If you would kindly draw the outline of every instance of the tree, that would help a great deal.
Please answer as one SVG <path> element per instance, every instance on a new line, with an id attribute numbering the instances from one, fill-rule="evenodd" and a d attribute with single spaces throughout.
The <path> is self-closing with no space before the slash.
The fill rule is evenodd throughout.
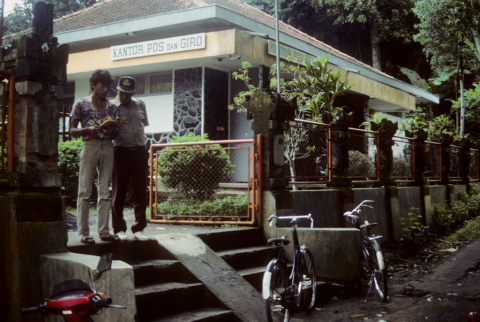
<path id="1" fill-rule="evenodd" d="M 382 70 L 382 62 L 380 46 L 380 41 L 385 41 L 392 37 L 399 38 L 406 42 L 412 41 L 413 27 L 412 19 L 414 18 L 411 10 L 413 7 L 413 0 L 379 0 L 375 1 L 369 0 L 310 0 L 318 6 L 326 9 L 327 15 L 336 17 L 334 24 L 338 25 L 358 23 L 369 31 L 372 56 L 372 66 L 378 70 Z"/>
<path id="2" fill-rule="evenodd" d="M 475 68 L 476 63 L 474 52 L 468 42 L 474 41 L 477 45 L 480 44 L 479 28 L 480 26 L 480 3 L 476 0 L 438 0 L 434 1 L 426 0 L 418 0 L 413 11 L 421 21 L 416 27 L 420 31 L 413 38 L 423 45 L 425 54 L 429 57 L 431 66 L 437 71 L 441 71 L 447 66 L 456 66 L 459 77 L 461 101 L 460 108 L 460 129 L 459 136 L 464 137 L 465 121 L 464 88 L 464 76 L 465 68 Z"/>
<path id="3" fill-rule="evenodd" d="M 20 32 L 31 28 L 33 17 L 33 7 L 36 2 L 41 1 L 46 3 L 50 3 L 54 5 L 54 17 L 58 18 L 91 6 L 98 2 L 102 2 L 105 0 L 24 0 L 20 5 L 16 3 L 13 12 L 4 18 L 4 25 L 3 34 L 7 35 Z"/>

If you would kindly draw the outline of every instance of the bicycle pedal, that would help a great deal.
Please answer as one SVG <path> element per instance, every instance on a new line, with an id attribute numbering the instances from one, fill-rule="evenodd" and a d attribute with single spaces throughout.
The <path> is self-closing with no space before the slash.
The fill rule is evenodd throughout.
<path id="1" fill-rule="evenodd" d="M 274 305 L 272 309 L 273 312 L 280 312 L 284 310 L 284 307 L 281 305 Z"/>

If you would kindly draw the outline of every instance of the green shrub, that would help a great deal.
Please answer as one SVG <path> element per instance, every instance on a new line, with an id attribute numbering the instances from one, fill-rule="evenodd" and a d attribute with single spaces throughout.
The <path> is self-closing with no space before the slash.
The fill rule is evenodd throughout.
<path id="1" fill-rule="evenodd" d="M 83 146 L 83 142 L 80 138 L 75 140 L 67 141 L 58 143 L 58 165 L 59 171 L 63 177 L 63 183 L 64 187 L 68 190 L 73 190 L 77 189 L 78 185 L 79 167 L 80 157 L 80 153 Z"/>
<path id="2" fill-rule="evenodd" d="M 199 145 L 179 146 L 171 146 L 166 148 L 167 152 L 159 153 L 157 174 L 160 176 L 160 182 L 167 187 L 183 194 L 188 198 L 198 200 L 207 200 L 211 198 L 219 188 L 219 183 L 227 179 L 230 172 L 234 166 L 231 162 L 229 156 L 225 150 L 218 150 L 221 146 L 217 144 L 210 144 L 203 147 L 212 150 L 193 150 L 201 147 Z M 173 137 L 171 143 L 178 143 L 208 141 L 207 136 L 196 136 L 192 133 L 182 137 Z"/>
<path id="3" fill-rule="evenodd" d="M 407 177 L 411 176 L 411 167 L 410 165 L 405 158 L 398 157 L 394 157 L 393 160 L 393 172 L 392 170 L 393 176 Z"/>
<path id="4" fill-rule="evenodd" d="M 208 200 L 204 201 L 200 201 L 196 199 L 175 199 L 170 197 L 164 202 L 157 205 L 157 212 L 167 216 L 167 219 L 171 219 L 177 216 L 183 215 L 192 216 L 210 217 L 210 220 L 223 220 L 219 218 L 211 218 L 214 217 L 229 217 L 228 220 L 234 221 L 239 219 L 235 217 L 247 215 L 248 209 L 248 205 L 247 196 L 237 196 L 235 197 L 229 196 L 222 199 L 216 199 L 212 201 Z"/>
<path id="5" fill-rule="evenodd" d="M 375 176 L 376 169 L 374 163 L 368 155 L 364 154 L 359 151 L 349 151 L 349 165 L 348 172 L 349 176 L 356 177 L 370 177 Z"/>

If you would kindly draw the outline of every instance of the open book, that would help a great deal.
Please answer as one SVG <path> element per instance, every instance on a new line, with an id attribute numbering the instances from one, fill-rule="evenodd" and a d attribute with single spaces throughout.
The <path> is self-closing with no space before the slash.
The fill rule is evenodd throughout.
<path id="1" fill-rule="evenodd" d="M 116 121 L 112 120 L 108 120 L 106 121 L 100 125 L 101 130 L 102 129 L 105 129 L 112 126 L 116 126 L 118 128 L 122 127 L 126 122 Z"/>

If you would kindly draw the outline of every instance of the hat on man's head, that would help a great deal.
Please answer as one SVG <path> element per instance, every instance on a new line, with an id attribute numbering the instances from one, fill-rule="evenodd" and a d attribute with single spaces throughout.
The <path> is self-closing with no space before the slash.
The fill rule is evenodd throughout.
<path id="1" fill-rule="evenodd" d="M 119 80 L 118 85 L 116 89 L 119 91 L 121 91 L 127 93 L 135 93 L 136 89 L 136 83 L 135 79 L 129 76 L 121 76 Z"/>

